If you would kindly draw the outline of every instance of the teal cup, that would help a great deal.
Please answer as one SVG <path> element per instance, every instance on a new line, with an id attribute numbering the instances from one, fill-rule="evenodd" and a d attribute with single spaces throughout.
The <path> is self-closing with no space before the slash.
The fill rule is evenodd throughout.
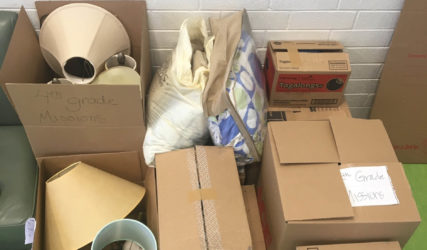
<path id="1" fill-rule="evenodd" d="M 111 222 L 103 227 L 97 234 L 93 240 L 91 250 L 101 250 L 105 247 L 114 242 L 119 241 L 132 241 L 145 250 L 157 250 L 157 245 L 156 240 L 153 234 L 149 228 L 145 225 L 137 220 L 127 219 L 119 219 Z"/>

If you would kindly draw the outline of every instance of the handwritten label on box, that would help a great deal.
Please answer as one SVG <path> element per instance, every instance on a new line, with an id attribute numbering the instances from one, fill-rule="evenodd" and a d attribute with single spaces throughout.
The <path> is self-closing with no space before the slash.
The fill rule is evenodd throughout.
<path id="1" fill-rule="evenodd" d="M 391 179 L 387 171 L 387 166 L 373 166 L 371 167 L 354 167 L 341 169 L 341 174 L 349 196 L 349 198 L 353 207 L 370 206 L 374 206 L 395 205 L 400 203 L 393 187 Z"/>
<path id="2" fill-rule="evenodd" d="M 143 117 L 142 102 L 139 91 L 138 86 L 122 85 L 84 85 L 50 84 L 7 84 L 7 88 L 21 121 L 24 125 L 37 126 L 81 126 L 104 127 L 143 126 Z"/>

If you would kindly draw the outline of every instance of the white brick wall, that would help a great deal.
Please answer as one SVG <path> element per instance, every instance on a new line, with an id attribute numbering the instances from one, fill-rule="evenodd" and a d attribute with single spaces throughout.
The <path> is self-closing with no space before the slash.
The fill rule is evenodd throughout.
<path id="1" fill-rule="evenodd" d="M 351 58 L 353 73 L 345 93 L 348 102 L 355 117 L 367 117 L 374 98 L 378 81 L 395 25 L 397 23 L 404 0 L 147 0 L 151 47 L 152 62 L 154 68 L 158 68 L 169 56 L 176 43 L 181 22 L 187 17 L 197 15 L 207 18 L 211 16 L 216 17 L 224 16 L 242 8 L 247 8 L 255 40 L 258 47 L 257 53 L 260 60 L 264 62 L 267 41 L 276 39 L 299 40 L 337 40 L 343 43 Z M 0 0 L 0 9 L 18 11 L 21 5 L 27 8 L 35 29 L 39 28 L 33 0 Z"/>

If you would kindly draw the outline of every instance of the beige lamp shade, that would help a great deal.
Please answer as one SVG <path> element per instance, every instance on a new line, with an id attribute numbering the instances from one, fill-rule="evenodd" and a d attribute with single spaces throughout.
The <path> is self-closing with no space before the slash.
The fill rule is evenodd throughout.
<path id="1" fill-rule="evenodd" d="M 58 8 L 49 14 L 42 24 L 39 37 L 42 54 L 49 65 L 57 74 L 66 78 L 72 82 L 85 84 L 91 82 L 99 72 L 103 70 L 104 62 L 113 55 L 122 52 L 126 54 L 130 54 L 130 39 L 123 25 L 116 17 L 106 10 L 100 7 L 91 4 L 83 3 L 73 3 Z"/>
<path id="2" fill-rule="evenodd" d="M 78 249 L 90 243 L 100 229 L 106 224 L 112 221 L 126 217 L 141 201 L 145 193 L 144 187 L 138 185 L 81 162 L 77 162 L 69 166 L 56 174 L 46 181 L 45 206 L 45 232 L 44 237 L 45 249 L 49 250 L 70 249 Z"/>
<path id="3" fill-rule="evenodd" d="M 141 78 L 137 72 L 131 68 L 124 66 L 115 66 L 99 74 L 91 84 L 97 84 L 120 85 L 140 85 Z"/>

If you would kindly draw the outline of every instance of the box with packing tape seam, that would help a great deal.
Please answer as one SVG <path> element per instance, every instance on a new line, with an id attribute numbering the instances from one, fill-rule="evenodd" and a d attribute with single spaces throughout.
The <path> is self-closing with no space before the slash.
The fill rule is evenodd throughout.
<path id="1" fill-rule="evenodd" d="M 159 224 L 159 241 L 160 249 L 240 249 L 244 250 L 252 249 L 251 236 L 243 197 L 232 147 L 197 146 L 193 148 L 184 149 L 156 155 L 157 192 Z"/>
<path id="2" fill-rule="evenodd" d="M 330 41 L 269 41 L 267 48 L 266 60 L 264 64 L 264 71 L 267 83 L 267 94 L 270 106 L 289 107 L 336 107 L 340 105 L 344 97 L 344 90 L 351 73 L 350 63 L 348 54 L 343 51 L 343 45 L 338 42 Z"/>

